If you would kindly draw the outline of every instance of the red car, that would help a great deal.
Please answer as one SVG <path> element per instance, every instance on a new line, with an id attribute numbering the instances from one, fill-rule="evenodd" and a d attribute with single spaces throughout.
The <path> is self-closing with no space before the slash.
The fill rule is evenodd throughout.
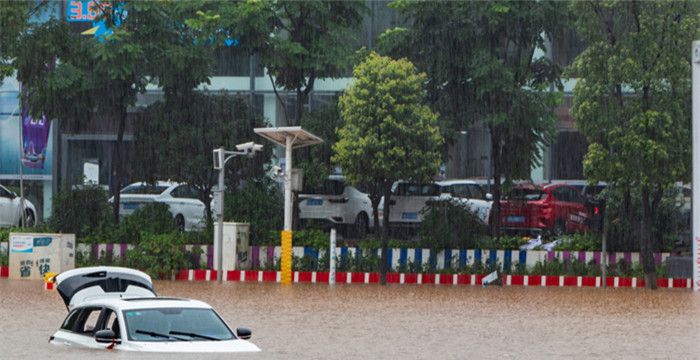
<path id="1" fill-rule="evenodd" d="M 563 184 L 549 184 L 541 187 L 529 184 L 523 184 L 514 188 L 500 204 L 501 226 L 508 232 L 521 232 L 559 236 L 565 233 L 588 231 L 591 216 L 585 204 L 585 199 L 576 188 Z"/>

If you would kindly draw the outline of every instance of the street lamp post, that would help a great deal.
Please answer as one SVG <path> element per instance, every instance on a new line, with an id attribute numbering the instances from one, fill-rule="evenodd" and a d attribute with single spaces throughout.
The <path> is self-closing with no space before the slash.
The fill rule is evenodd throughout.
<path id="1" fill-rule="evenodd" d="M 260 128 L 253 129 L 255 133 L 285 148 L 284 200 L 284 228 L 281 234 L 280 283 L 286 285 L 292 283 L 292 216 L 293 212 L 292 205 L 292 153 L 293 149 L 321 143 L 322 139 L 298 126 L 294 127 Z"/>
<path id="2" fill-rule="evenodd" d="M 216 257 L 215 269 L 217 272 L 217 279 L 218 283 L 222 283 L 223 277 L 223 267 L 222 269 L 223 255 L 222 247 L 223 241 L 224 203 L 225 171 L 225 165 L 227 161 L 237 156 L 244 156 L 251 157 L 257 152 L 262 150 L 263 145 L 252 142 L 236 145 L 237 151 L 227 151 L 222 147 L 213 150 L 214 169 L 219 171 L 217 192 L 218 198 L 218 215 L 219 217 L 217 225 L 218 230 L 214 240 L 214 250 Z"/>

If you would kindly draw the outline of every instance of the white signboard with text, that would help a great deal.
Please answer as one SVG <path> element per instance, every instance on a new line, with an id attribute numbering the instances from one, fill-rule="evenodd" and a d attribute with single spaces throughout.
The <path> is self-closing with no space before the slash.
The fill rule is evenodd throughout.
<path id="1" fill-rule="evenodd" d="M 75 268 L 75 247 L 76 243 L 74 234 L 52 234 L 30 233 L 11 233 L 9 244 L 9 279 L 18 279 L 37 280 L 44 279 L 44 275 L 49 272 L 58 273 Z"/>

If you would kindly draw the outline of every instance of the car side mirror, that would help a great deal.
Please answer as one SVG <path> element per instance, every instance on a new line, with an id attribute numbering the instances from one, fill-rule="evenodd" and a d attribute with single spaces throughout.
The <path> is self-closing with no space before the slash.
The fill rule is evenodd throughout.
<path id="1" fill-rule="evenodd" d="M 109 329 L 104 329 L 106 330 L 100 330 L 95 333 L 94 337 L 96 342 L 101 343 L 111 343 L 116 341 L 116 336 L 113 330 Z"/>
<path id="2" fill-rule="evenodd" d="M 493 195 L 490 193 L 488 193 L 485 195 L 485 199 L 489 201 L 493 201 Z"/>
<path id="3" fill-rule="evenodd" d="M 252 333 L 250 329 L 244 328 L 237 328 L 236 331 L 237 337 L 243 340 L 248 340 L 252 337 Z"/>
<path id="4" fill-rule="evenodd" d="M 14 199 L 18 197 L 18 195 L 14 192 L 10 192 L 10 197 L 8 198 L 13 199 Z"/>

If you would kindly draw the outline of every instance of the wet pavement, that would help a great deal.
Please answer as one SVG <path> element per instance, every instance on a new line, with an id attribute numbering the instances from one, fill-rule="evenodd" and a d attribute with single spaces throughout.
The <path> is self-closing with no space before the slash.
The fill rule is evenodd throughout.
<path id="1" fill-rule="evenodd" d="M 383 287 L 376 285 L 343 285 L 297 284 L 288 287 L 266 283 L 155 282 L 155 287 L 160 295 L 194 298 L 209 302 L 232 327 L 250 327 L 253 332 L 252 341 L 262 349 L 261 353 L 236 355 L 235 358 L 284 359 L 558 359 L 564 358 L 635 359 L 700 359 L 700 295 L 686 290 L 661 290 L 548 288 L 399 285 Z M 41 282 L 0 279 L 0 359 L 217 359 L 232 356 L 193 354 L 138 354 L 123 352 L 65 349 L 47 342 L 48 338 L 60 325 L 67 313 L 58 293 L 43 290 Z"/>

